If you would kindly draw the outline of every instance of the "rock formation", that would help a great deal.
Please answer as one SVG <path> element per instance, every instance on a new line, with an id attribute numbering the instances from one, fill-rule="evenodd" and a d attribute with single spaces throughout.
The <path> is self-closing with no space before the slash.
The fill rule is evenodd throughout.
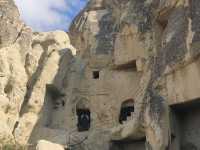
<path id="1" fill-rule="evenodd" d="M 131 149 L 140 150 L 200 150 L 200 139 L 199 128 L 200 124 L 198 117 L 200 113 L 199 108 L 200 88 L 199 55 L 200 1 L 194 0 L 90 0 L 86 6 L 73 21 L 69 30 L 69 37 L 64 31 L 58 31 L 42 33 L 35 33 L 20 20 L 18 11 L 12 0 L 0 0 L 0 15 L 1 19 L 0 42 L 0 91 L 1 108 L 0 135 L 2 143 L 9 140 L 34 150 L 38 142 L 37 149 L 41 150 L 45 148 L 56 146 L 60 149 L 65 148 L 75 150 L 122 150 L 127 150 Z M 43 139 L 50 142 L 39 141 Z"/>
<path id="2" fill-rule="evenodd" d="M 26 143 L 35 124 L 37 122 L 43 107 L 46 94 L 45 90 L 47 85 L 55 84 L 55 87 L 59 88 L 63 82 L 63 78 L 67 71 L 75 53 L 75 49 L 70 44 L 68 35 L 62 31 L 58 31 L 43 33 L 33 33 L 30 28 L 25 25 L 19 18 L 19 13 L 13 1 L 11 0 L 0 0 L 0 14 L 1 18 L 0 23 L 1 27 L 0 34 L 0 60 L 1 64 L 0 69 L 0 95 L 1 107 L 0 111 L 1 115 L 0 128 L 0 138 L 3 140 L 13 141 L 14 137 L 17 142 Z"/>

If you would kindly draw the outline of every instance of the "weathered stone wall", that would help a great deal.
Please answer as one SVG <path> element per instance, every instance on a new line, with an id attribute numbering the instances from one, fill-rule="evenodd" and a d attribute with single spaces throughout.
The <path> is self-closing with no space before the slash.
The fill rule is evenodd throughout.
<path id="1" fill-rule="evenodd" d="M 1 106 L 0 113 L 2 118 L 0 122 L 0 137 L 9 137 L 22 144 L 36 144 L 38 140 L 45 139 L 54 143 L 71 146 L 76 145 L 75 149 L 112 150 L 122 149 L 127 150 L 136 148 L 141 149 L 164 150 L 168 149 L 175 150 L 196 148 L 191 143 L 199 149 L 198 118 L 198 109 L 185 108 L 181 115 L 177 110 L 177 105 L 188 102 L 199 102 L 199 95 L 199 45 L 199 9 L 200 1 L 194 0 L 91 0 L 88 4 L 73 21 L 69 33 L 72 44 L 77 48 L 77 53 L 71 45 L 69 38 L 65 32 L 58 31 L 43 33 L 33 33 L 19 18 L 19 14 L 12 0 L 0 0 L 0 26 L 0 63 L 0 96 Z M 77 126 L 78 122 L 77 109 L 86 109 L 90 111 L 91 119 L 90 129 L 85 132 L 78 132 Z M 122 103 L 129 99 L 133 100 L 134 110 L 123 124 L 118 123 Z M 127 139 L 129 143 L 124 144 Z M 172 109 L 172 115 L 169 114 Z M 98 75 L 94 75 L 95 71 Z"/>
<path id="2" fill-rule="evenodd" d="M 132 91 L 134 88 L 127 86 L 126 90 L 117 93 L 113 93 L 114 97 L 120 97 L 130 89 L 133 93 L 132 98 L 134 98 L 136 110 L 135 114 L 136 118 L 131 122 L 124 126 L 120 126 L 113 130 L 115 134 L 114 139 L 122 139 L 129 137 L 135 139 L 140 138 L 145 135 L 147 138 L 147 147 L 151 149 L 164 149 L 168 147 L 169 139 L 169 112 L 167 102 L 171 105 L 188 101 L 193 100 L 199 97 L 198 93 L 199 85 L 194 83 L 199 77 L 199 73 L 196 67 L 198 63 L 198 49 L 195 55 L 192 47 L 194 39 L 195 30 L 192 22 L 195 22 L 197 16 L 195 15 L 197 3 L 196 1 L 179 0 L 149 1 L 120 1 L 111 0 L 102 2 L 101 6 L 92 8 L 93 0 L 75 20 L 71 28 L 71 34 L 72 43 L 83 52 L 79 55 L 84 59 L 90 61 L 95 55 L 91 51 L 100 50 L 95 45 L 102 42 L 109 47 L 105 47 L 100 43 L 102 50 L 111 48 L 112 50 L 109 66 L 104 66 L 108 71 L 106 74 L 113 71 L 112 66 L 121 70 L 115 70 L 114 73 L 119 75 L 122 72 L 127 73 L 124 69 L 128 66 L 132 66 L 132 72 L 143 71 L 138 78 L 133 76 L 132 83 L 132 87 L 137 87 L 137 92 Z M 76 24 L 83 14 L 86 16 L 91 12 L 97 16 L 101 11 L 106 9 L 108 14 L 101 18 L 95 19 L 98 33 L 88 35 L 93 24 Z M 120 78 L 113 82 L 121 84 L 122 82 L 127 84 L 128 79 L 126 76 L 124 79 Z M 94 39 L 92 45 L 85 42 L 88 37 Z M 98 38 L 101 34 L 105 35 L 106 42 Z M 85 22 L 92 22 L 90 18 L 85 17 Z M 95 108 L 97 112 L 97 106 L 91 106 L 91 109 Z M 110 16 L 110 21 L 104 21 Z M 118 103 L 116 100 L 111 106 Z M 83 42 L 84 48 L 81 46 L 81 41 Z M 108 25 L 112 22 L 112 28 Z M 101 1 L 94 1 L 99 4 Z M 109 42 L 113 43 L 112 45 L 108 45 Z M 104 22 L 104 27 L 100 24 Z M 111 96 L 113 91 L 110 89 Z M 105 30 L 110 33 L 104 33 Z M 99 66 L 102 63 L 98 62 Z M 140 129 L 142 126 L 144 130 Z M 105 84 L 101 82 L 102 83 L 103 87 Z"/>

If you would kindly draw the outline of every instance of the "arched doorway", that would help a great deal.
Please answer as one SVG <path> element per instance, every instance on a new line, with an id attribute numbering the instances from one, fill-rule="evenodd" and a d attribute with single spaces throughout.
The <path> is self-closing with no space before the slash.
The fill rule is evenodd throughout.
<path id="1" fill-rule="evenodd" d="M 119 119 L 119 123 L 121 124 L 124 122 L 122 121 L 127 121 L 127 118 L 131 116 L 134 111 L 134 100 L 133 99 L 129 99 L 125 101 L 121 104 L 121 107 Z"/>
<path id="2" fill-rule="evenodd" d="M 77 123 L 77 128 L 79 132 L 88 131 L 90 128 L 91 121 L 91 117 L 90 113 L 89 104 L 88 100 L 84 99 L 83 99 L 79 101 L 76 106 Z"/>

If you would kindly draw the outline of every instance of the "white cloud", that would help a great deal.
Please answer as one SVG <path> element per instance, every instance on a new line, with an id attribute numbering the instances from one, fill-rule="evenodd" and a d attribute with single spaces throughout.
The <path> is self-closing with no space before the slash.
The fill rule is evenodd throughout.
<path id="1" fill-rule="evenodd" d="M 31 26 L 34 30 L 39 31 L 47 31 L 51 30 L 60 29 L 67 30 L 72 18 L 83 6 L 86 2 L 85 1 L 87 0 L 15 0 L 17 6 L 18 6 L 21 16 L 21 17 L 25 22 L 27 25 Z"/>

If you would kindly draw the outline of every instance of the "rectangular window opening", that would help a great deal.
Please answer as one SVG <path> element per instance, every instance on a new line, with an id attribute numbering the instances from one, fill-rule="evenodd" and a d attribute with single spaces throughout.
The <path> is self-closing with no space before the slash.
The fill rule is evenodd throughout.
<path id="1" fill-rule="evenodd" d="M 93 71 L 93 79 L 99 79 L 100 75 L 99 76 L 99 71 Z"/>

